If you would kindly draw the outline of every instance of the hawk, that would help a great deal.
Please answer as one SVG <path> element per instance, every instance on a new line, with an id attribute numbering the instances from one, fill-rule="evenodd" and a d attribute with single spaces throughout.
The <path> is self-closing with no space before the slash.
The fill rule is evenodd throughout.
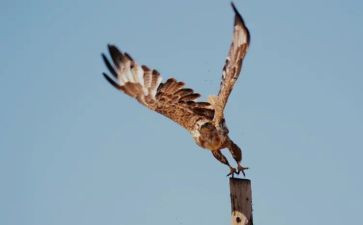
<path id="1" fill-rule="evenodd" d="M 245 176 L 244 170 L 249 168 L 241 166 L 242 154 L 241 150 L 228 136 L 229 131 L 225 123 L 224 112 L 225 107 L 234 85 L 240 73 L 243 60 L 247 52 L 250 41 L 250 34 L 241 15 L 232 2 L 232 7 L 235 13 L 234 24 L 233 39 L 222 72 L 222 79 L 219 92 L 217 96 L 209 96 L 208 102 L 196 101 L 201 95 L 186 87 L 184 82 L 178 81 L 173 78 L 169 78 L 164 83 L 160 74 L 156 69 L 152 69 L 144 65 L 137 64 L 133 58 L 126 52 L 121 52 L 115 45 L 108 45 L 108 49 L 112 60 L 112 64 L 108 59 L 104 53 L 102 56 L 103 60 L 111 75 L 103 74 L 105 78 L 112 86 L 133 98 L 146 107 L 167 117 L 180 125 L 189 131 L 197 144 L 201 147 L 210 150 L 214 157 L 222 163 L 228 166 L 230 170 L 227 176 L 241 173 Z M 222 148 L 227 148 L 237 163 L 237 168 L 232 167 L 226 158 L 221 152 Z"/>

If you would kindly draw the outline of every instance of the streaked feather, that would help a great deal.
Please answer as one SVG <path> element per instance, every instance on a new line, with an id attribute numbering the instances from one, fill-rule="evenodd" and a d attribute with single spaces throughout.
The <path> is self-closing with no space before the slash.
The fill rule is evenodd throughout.
<path id="1" fill-rule="evenodd" d="M 249 46 L 250 40 L 250 34 L 241 15 L 239 13 L 232 2 L 232 7 L 235 13 L 234 28 L 233 37 L 231 45 L 223 68 L 222 75 L 222 80 L 220 85 L 220 89 L 218 94 L 218 98 L 210 99 L 215 109 L 215 116 L 213 120 L 216 126 L 224 117 L 223 112 L 231 92 L 236 81 L 237 80 L 241 70 L 243 60 L 247 52 Z"/>
<path id="2" fill-rule="evenodd" d="M 173 78 L 169 78 L 166 82 L 162 83 L 160 73 L 154 69 L 149 69 L 146 65 L 138 66 L 129 54 L 123 53 L 113 45 L 109 45 L 109 50 L 114 66 L 112 66 L 105 55 L 101 55 L 107 67 L 115 78 L 115 80 L 106 74 L 104 74 L 105 78 L 111 85 L 137 100 L 137 101 L 151 109 L 166 116 L 189 130 L 193 129 L 196 122 L 201 119 L 210 120 L 213 113 L 209 103 L 203 102 L 195 102 L 194 100 L 201 95 L 188 88 L 184 88 L 184 82 L 178 82 Z"/>
<path id="3" fill-rule="evenodd" d="M 235 13 L 233 38 L 222 73 L 222 78 L 220 90 L 217 96 L 210 96 L 208 102 L 197 102 L 196 99 L 200 97 L 200 94 L 196 93 L 190 88 L 184 88 L 185 83 L 176 81 L 174 78 L 169 78 L 166 82 L 162 83 L 162 78 L 157 70 L 151 69 L 144 65 L 139 66 L 131 56 L 130 54 L 121 52 L 115 45 L 108 45 L 108 49 L 113 63 L 113 66 L 104 54 L 102 54 L 103 61 L 113 77 L 103 73 L 105 78 L 111 85 L 127 94 L 149 108 L 166 116 L 189 130 L 195 129 L 195 124 L 199 124 L 203 121 L 213 121 L 217 127 L 224 118 L 223 112 L 229 96 L 238 77 L 241 69 L 242 63 L 247 51 L 250 40 L 250 34 L 241 16 L 232 3 L 232 7 Z"/>
<path id="4" fill-rule="evenodd" d="M 196 93 L 191 93 L 193 94 L 186 95 L 180 98 L 180 101 L 189 101 L 194 100 L 200 97 L 200 94 Z"/>

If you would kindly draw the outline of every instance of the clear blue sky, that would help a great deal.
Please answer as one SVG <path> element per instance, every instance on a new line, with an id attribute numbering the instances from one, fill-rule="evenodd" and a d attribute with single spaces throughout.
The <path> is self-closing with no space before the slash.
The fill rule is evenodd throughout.
<path id="1" fill-rule="evenodd" d="M 217 92 L 223 63 L 231 40 L 233 15 L 228 1 L 161 0 L 145 1 L 126 0 L 92 1 L 81 0 L 49 1 L 2 0 L 0 10 L 0 107 L 0 225 L 94 225 L 105 224 L 109 225 L 230 224 L 230 206 L 227 173 L 228 169 L 213 158 L 210 153 L 198 147 L 188 133 L 172 122 L 148 110 L 110 86 L 100 74 L 106 69 L 101 60 L 100 53 L 106 51 L 106 43 L 113 43 L 129 53 L 139 62 L 159 70 L 165 78 L 173 76 L 200 92 L 204 97 Z M 245 0 L 235 2 L 251 31 L 252 43 L 241 75 L 228 104 L 226 115 L 232 138 L 244 149 L 244 164 L 251 168 L 247 173 L 253 185 L 254 220 L 256 224 L 285 225 L 357 224 L 361 221 L 363 180 L 362 171 L 363 98 L 362 40 L 363 2 L 353 0 L 311 0 L 299 1 L 283 0 L 265 1 Z"/>

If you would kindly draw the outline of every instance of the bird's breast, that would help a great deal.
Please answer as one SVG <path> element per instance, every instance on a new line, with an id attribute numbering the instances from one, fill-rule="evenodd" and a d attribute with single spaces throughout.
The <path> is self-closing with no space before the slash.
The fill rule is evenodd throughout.
<path id="1" fill-rule="evenodd" d="M 215 150 L 220 149 L 222 148 L 226 138 L 225 135 L 222 135 L 218 133 L 211 133 L 207 135 L 200 135 L 199 131 L 194 133 L 193 137 L 195 141 L 200 147 L 211 150 Z"/>
<path id="2" fill-rule="evenodd" d="M 223 127 L 215 127 L 211 121 L 207 120 L 199 120 L 195 125 L 193 130 L 190 131 L 196 143 L 203 148 L 211 150 L 217 150 L 223 148 L 226 139 L 226 135 L 228 134 Z"/>

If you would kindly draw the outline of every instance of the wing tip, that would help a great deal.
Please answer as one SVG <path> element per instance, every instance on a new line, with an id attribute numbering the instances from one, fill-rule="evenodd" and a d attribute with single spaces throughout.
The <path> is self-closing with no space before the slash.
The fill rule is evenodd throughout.
<path id="1" fill-rule="evenodd" d="M 106 63 L 108 60 L 105 54 L 103 53 L 101 53 L 101 56 L 105 64 L 108 64 Z"/>
<path id="2" fill-rule="evenodd" d="M 244 22 L 244 21 L 241 15 L 237 9 L 233 1 L 231 1 L 231 6 L 237 18 L 241 21 L 242 21 L 243 24 Z"/>
<path id="3" fill-rule="evenodd" d="M 239 15 L 239 13 L 233 1 L 231 1 L 231 6 L 233 9 L 235 13 Z"/>
<path id="4" fill-rule="evenodd" d="M 107 45 L 108 49 L 112 48 L 116 48 L 116 45 L 109 43 Z"/>
<path id="5" fill-rule="evenodd" d="M 126 57 L 126 59 L 127 57 L 129 61 L 134 61 L 134 60 L 131 56 L 131 55 L 126 52 L 124 52 L 124 54 Z"/>
<path id="6" fill-rule="evenodd" d="M 145 65 L 142 65 L 141 68 L 146 72 L 152 71 L 151 70 L 151 69 Z"/>
<path id="7" fill-rule="evenodd" d="M 237 9 L 233 1 L 231 1 L 231 6 L 235 14 L 235 18 L 236 20 L 234 21 L 239 21 L 242 25 L 242 26 L 246 33 L 247 39 L 247 44 L 251 43 L 250 42 L 250 33 L 248 29 L 242 16 Z"/>
<path id="8" fill-rule="evenodd" d="M 102 74 L 107 81 L 114 87 L 117 89 L 122 90 L 122 87 L 111 78 L 110 77 L 110 76 L 103 72 Z"/>
<path id="9" fill-rule="evenodd" d="M 107 44 L 108 49 L 111 56 L 112 57 L 116 57 L 123 56 L 123 52 L 121 51 L 120 50 L 116 45 L 112 44 L 108 43 L 110 44 Z"/>
<path id="10" fill-rule="evenodd" d="M 117 74 L 115 70 L 109 61 L 104 53 L 101 53 L 101 56 L 106 66 L 114 78 L 117 78 Z"/>

